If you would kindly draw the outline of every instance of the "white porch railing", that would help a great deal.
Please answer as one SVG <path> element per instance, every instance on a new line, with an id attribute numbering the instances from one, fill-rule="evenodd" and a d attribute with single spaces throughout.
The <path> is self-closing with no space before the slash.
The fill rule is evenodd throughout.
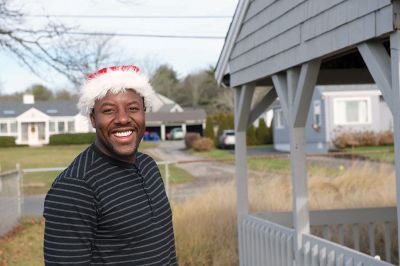
<path id="1" fill-rule="evenodd" d="M 320 265 L 367 266 L 378 266 L 391 265 L 392 257 L 392 242 L 396 240 L 397 234 L 392 232 L 392 224 L 396 224 L 396 208 L 390 207 L 386 208 L 374 208 L 316 211 L 310 213 L 311 231 L 318 231 L 322 238 L 311 235 L 302 235 L 301 261 L 295 263 L 294 258 L 293 241 L 295 232 L 292 228 L 292 213 L 267 213 L 248 215 L 243 219 L 240 228 L 240 241 L 239 245 L 241 257 L 241 265 L 262 265 L 279 266 L 283 265 L 314 266 Z M 377 237 L 376 231 L 380 228 L 384 244 L 384 248 L 377 252 L 376 243 L 380 241 Z M 361 243 L 366 243 L 368 251 L 362 249 L 370 255 L 360 252 Z M 387 261 L 380 261 L 373 257 L 378 254 Z M 335 240 L 337 243 L 329 241 Z"/>
<path id="2" fill-rule="evenodd" d="M 340 266 L 391 266 L 392 264 L 374 258 L 365 254 L 338 244 L 310 235 L 302 235 L 302 244 L 303 248 L 301 251 L 303 260 L 297 265 L 302 266 L 329 266 L 331 265 Z"/>
<path id="3" fill-rule="evenodd" d="M 243 243 L 240 243 L 241 255 L 241 261 L 246 265 L 256 266 L 260 265 L 288 266 L 292 266 L 294 257 L 293 248 L 294 230 L 262 219 L 254 216 L 248 215 L 243 221 L 239 232 L 241 235 L 240 239 L 243 239 Z"/>

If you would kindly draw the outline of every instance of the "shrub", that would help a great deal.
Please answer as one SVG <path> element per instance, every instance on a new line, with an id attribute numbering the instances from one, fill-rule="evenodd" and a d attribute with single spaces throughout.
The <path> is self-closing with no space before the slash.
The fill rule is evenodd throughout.
<path id="1" fill-rule="evenodd" d="M 387 131 L 379 132 L 378 135 L 378 145 L 393 145 L 394 143 L 393 136 L 393 132 L 389 130 L 385 130 Z"/>
<path id="2" fill-rule="evenodd" d="M 259 121 L 259 125 L 257 129 L 255 131 L 256 137 L 258 141 L 259 144 L 272 144 L 272 127 L 267 127 L 264 119 L 262 117 Z"/>
<path id="3" fill-rule="evenodd" d="M 9 136 L 1 136 L 0 139 L 0 147 L 14 147 L 16 146 L 15 141 L 15 137 Z"/>
<path id="4" fill-rule="evenodd" d="M 259 144 L 256 135 L 255 127 L 252 125 L 247 129 L 246 134 L 247 145 L 255 145 Z"/>
<path id="5" fill-rule="evenodd" d="M 203 138 L 198 139 L 193 142 L 193 149 L 196 149 L 194 150 L 202 152 L 205 151 L 209 151 L 213 149 L 214 147 L 214 142 L 212 139 L 203 137 Z"/>
<path id="6" fill-rule="evenodd" d="M 82 144 L 90 144 L 94 142 L 96 137 L 96 133 L 77 133 L 73 134 L 59 134 L 50 136 L 50 139 L 49 144 L 52 145 L 61 145 Z"/>
<path id="7" fill-rule="evenodd" d="M 383 132 L 363 131 L 347 131 L 339 133 L 333 141 L 334 145 L 339 148 L 353 147 L 362 146 L 372 146 L 385 145 L 389 145 L 393 144 L 393 133 L 389 130 Z"/>
<path id="8" fill-rule="evenodd" d="M 201 135 L 198 133 L 193 132 L 189 132 L 185 134 L 184 140 L 186 149 L 190 149 L 193 148 L 193 143 L 197 140 L 201 138 Z"/>
<path id="9" fill-rule="evenodd" d="M 206 125 L 204 131 L 204 136 L 209 138 L 213 139 L 215 138 L 214 129 L 214 124 L 212 119 L 209 115 L 206 120 Z"/>

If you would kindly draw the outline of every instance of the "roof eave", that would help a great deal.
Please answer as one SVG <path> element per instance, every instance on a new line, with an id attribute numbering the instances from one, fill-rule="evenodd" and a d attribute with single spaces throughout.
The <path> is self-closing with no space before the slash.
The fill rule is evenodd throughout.
<path id="1" fill-rule="evenodd" d="M 219 58 L 217 64 L 215 74 L 215 79 L 219 85 L 223 85 L 223 79 L 225 75 L 230 73 L 228 61 L 234 46 L 234 41 L 237 37 L 239 32 L 240 27 L 245 16 L 250 0 L 239 0 L 238 4 L 236 8 L 234 16 L 231 23 Z"/>

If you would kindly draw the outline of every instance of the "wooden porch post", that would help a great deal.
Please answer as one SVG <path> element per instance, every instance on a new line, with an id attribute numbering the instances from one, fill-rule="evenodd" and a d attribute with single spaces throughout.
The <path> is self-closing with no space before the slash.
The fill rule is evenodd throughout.
<path id="1" fill-rule="evenodd" d="M 245 85 L 240 88 L 235 88 L 235 140 L 235 157 L 236 179 L 237 201 L 237 213 L 239 254 L 240 265 L 245 265 L 243 253 L 243 234 L 241 230 L 242 219 L 248 214 L 248 188 L 247 165 L 247 155 L 246 132 L 249 116 L 250 107 L 255 86 L 251 85 Z"/>
<path id="2" fill-rule="evenodd" d="M 397 217 L 397 228 L 400 228 L 400 115 L 399 117 L 400 109 L 400 49 L 400 32 L 396 31 L 395 33 L 391 34 L 390 40 L 391 60 L 392 91 L 393 91 L 392 105 L 393 105 L 392 111 L 394 128 L 394 138 L 395 164 L 396 186 Z M 398 243 L 400 243 L 400 230 L 398 230 Z M 400 244 L 398 244 L 398 252 L 400 252 Z"/>
<path id="3" fill-rule="evenodd" d="M 309 217 L 307 177 L 305 146 L 305 125 L 312 96 L 318 75 L 320 64 L 320 59 L 303 64 L 301 68 L 294 68 L 289 70 L 283 74 L 277 74 L 272 77 L 274 85 L 277 91 L 283 111 L 285 117 L 288 123 L 290 134 L 290 157 L 291 161 L 293 221 L 296 232 L 295 239 L 295 259 L 298 265 L 301 260 L 301 253 L 299 252 L 302 247 L 302 234 L 309 233 L 310 224 Z"/>
<path id="4" fill-rule="evenodd" d="M 360 44 L 358 48 L 366 64 L 378 87 L 381 90 L 386 103 L 391 111 L 393 118 L 393 125 L 395 160 L 396 189 L 397 211 L 397 227 L 400 228 L 400 118 L 399 114 L 400 106 L 400 31 L 397 30 L 390 35 L 390 57 L 382 43 L 372 41 Z M 398 243 L 400 243 L 400 230 L 398 230 Z M 400 255 L 400 246 L 399 244 L 398 249 Z"/>

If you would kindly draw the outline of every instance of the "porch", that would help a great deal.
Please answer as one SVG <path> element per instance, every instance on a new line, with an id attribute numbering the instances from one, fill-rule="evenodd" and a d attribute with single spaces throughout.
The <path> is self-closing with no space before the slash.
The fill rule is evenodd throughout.
<path id="1" fill-rule="evenodd" d="M 235 110 L 237 210 L 240 265 L 388 265 L 393 262 L 392 244 L 399 242 L 400 188 L 400 118 L 399 114 L 400 98 L 400 23 L 399 19 L 400 1 L 380 0 L 359 1 L 355 0 L 323 1 L 306 0 L 294 1 L 284 0 L 278 1 L 240 0 L 217 65 L 216 78 L 219 82 L 235 90 Z M 316 85 L 333 84 L 365 84 L 376 83 L 393 116 L 397 202 L 396 208 L 384 208 L 373 212 L 369 209 L 313 212 L 309 210 L 305 145 L 305 123 L 310 108 L 313 91 Z M 249 210 L 248 176 L 246 164 L 246 130 L 278 97 L 290 132 L 290 151 L 293 212 L 289 214 L 252 214 Z M 381 260 L 376 259 L 375 228 L 379 223 L 383 227 L 385 255 L 379 254 Z M 264 97 L 257 102 L 252 99 L 256 88 L 264 91 Z M 321 227 L 324 233 L 319 237 L 312 233 L 314 225 Z M 361 248 L 361 244 L 366 238 L 368 249 Z M 351 236 L 350 245 L 345 247 L 347 235 Z M 398 244 L 395 254 L 399 254 Z"/>

